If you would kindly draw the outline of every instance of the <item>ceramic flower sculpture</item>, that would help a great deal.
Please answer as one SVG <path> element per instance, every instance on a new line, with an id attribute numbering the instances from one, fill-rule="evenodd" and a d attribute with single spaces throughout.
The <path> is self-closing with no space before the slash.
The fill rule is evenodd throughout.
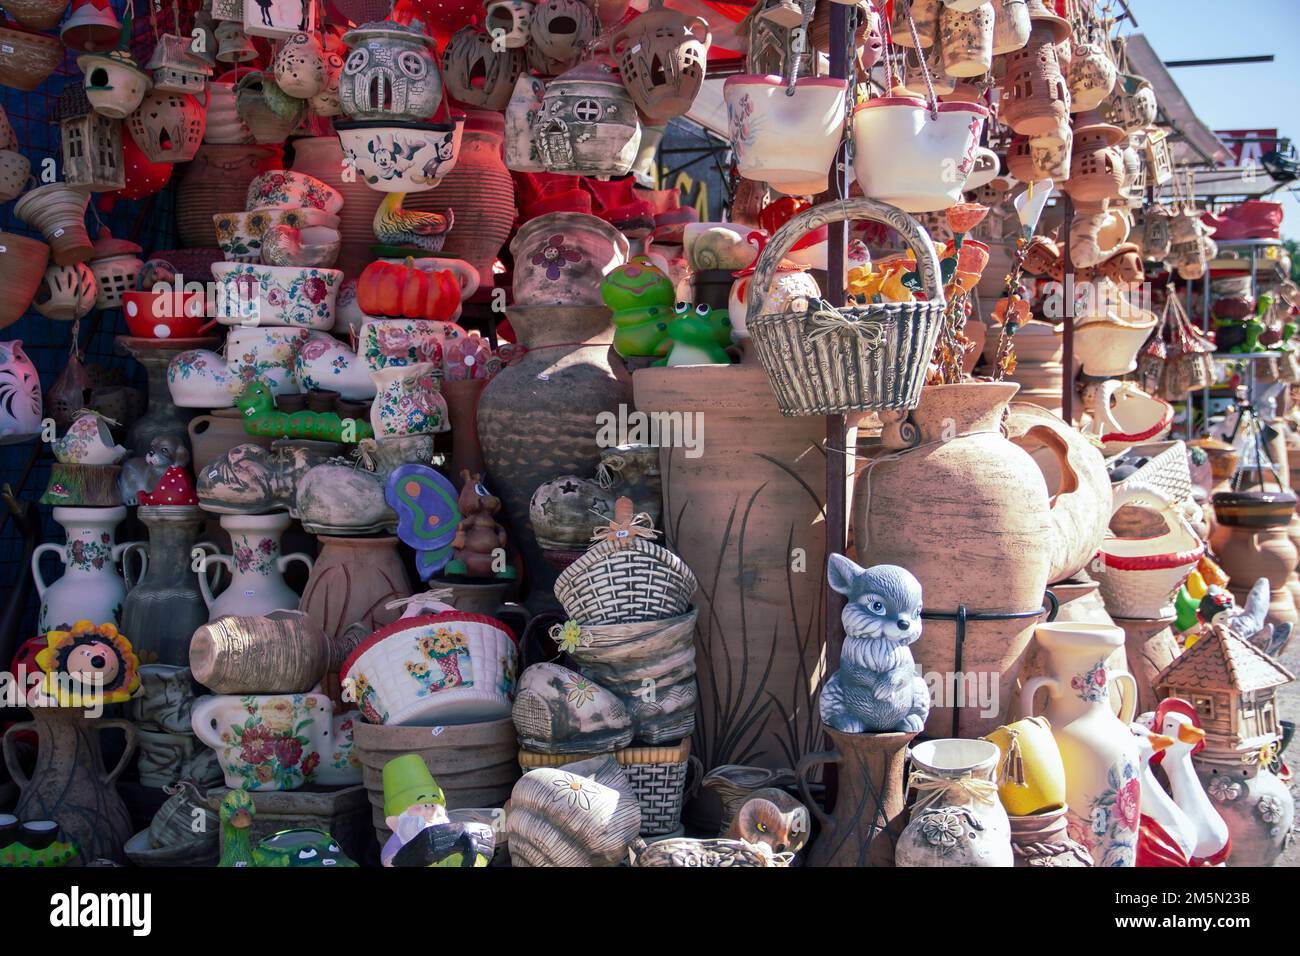
<path id="1" fill-rule="evenodd" d="M 42 690 L 60 706 L 82 706 L 85 700 L 95 700 L 105 704 L 127 702 L 139 685 L 138 661 L 129 641 L 110 623 L 95 625 L 87 620 L 75 622 L 70 631 L 51 631 L 46 635 L 47 645 L 36 656 L 37 664 L 45 674 Z"/>
<path id="2" fill-rule="evenodd" d="M 256 811 L 251 797 L 247 791 L 232 790 L 223 798 L 220 809 L 222 833 L 222 852 L 218 867 L 356 867 L 356 863 L 347 857 L 329 834 L 317 829 L 299 828 L 280 831 L 253 844 L 249 833 Z"/>
<path id="3" fill-rule="evenodd" d="M 390 867 L 484 867 L 493 856 L 495 840 L 491 827 L 480 823 L 453 823 L 449 821 L 443 792 L 418 754 L 407 754 L 388 761 L 382 770 L 385 820 L 392 833 L 381 854 L 382 865 Z"/>
<path id="4" fill-rule="evenodd" d="M 844 733 L 883 732 L 918 732 L 924 728 L 930 706 L 929 689 L 916 670 L 910 647 L 921 635 L 922 586 L 907 569 L 889 564 L 864 568 L 838 554 L 830 556 L 828 575 L 830 586 L 848 599 L 842 617 L 845 634 L 839 669 L 828 681 L 821 694 L 820 709 L 823 722 Z"/>

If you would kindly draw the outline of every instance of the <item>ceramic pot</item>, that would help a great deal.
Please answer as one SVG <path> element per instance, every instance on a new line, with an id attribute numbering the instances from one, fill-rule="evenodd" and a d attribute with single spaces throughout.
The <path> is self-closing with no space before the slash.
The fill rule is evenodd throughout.
<path id="1" fill-rule="evenodd" d="M 457 165 L 465 118 L 459 115 L 446 122 L 431 123 L 423 122 L 402 123 L 394 121 L 349 123 L 334 122 L 346 161 L 355 171 L 354 175 L 371 189 L 382 192 L 407 194 L 434 189 Z M 406 149 L 408 162 L 399 167 L 391 162 L 391 143 L 401 142 Z"/>
<path id="2" fill-rule="evenodd" d="M 192 713 L 192 729 L 199 740 L 216 751 L 228 787 L 252 791 L 296 790 L 311 779 L 324 754 L 332 745 L 332 726 L 329 697 L 318 692 L 305 694 L 249 695 L 237 697 L 216 695 L 201 697 L 195 702 Z"/>
<path id="3" fill-rule="evenodd" d="M 1124 132 L 1118 127 L 1103 123 L 1075 126 L 1070 161 L 1070 178 L 1062 183 L 1062 189 L 1077 202 L 1094 202 L 1121 198 L 1124 181 L 1123 152 L 1119 147 L 1125 138 Z"/>
<path id="4" fill-rule="evenodd" d="M 1010 815 L 1009 819 L 1012 849 L 1016 867 L 1092 867 L 1092 855 L 1082 846 L 1069 837 L 1068 830 L 1068 808 L 1063 805 L 1037 814 L 1022 816 Z"/>
<path id="5" fill-rule="evenodd" d="M 322 210 L 308 207 L 295 209 L 261 209 L 249 212 L 218 212 L 211 217 L 217 243 L 226 261 L 251 262 L 266 262 L 273 265 L 302 264 L 271 261 L 275 256 L 288 254 L 275 244 L 284 236 L 296 236 L 303 245 L 292 254 L 302 258 L 338 241 L 339 216 Z"/>
<path id="6" fill-rule="evenodd" d="M 694 749 L 707 769 L 730 763 L 785 768 L 821 743 L 820 723 L 808 676 L 817 668 L 824 622 L 820 597 L 826 550 L 821 497 L 807 492 L 825 484 L 825 458 L 806 452 L 825 438 L 820 419 L 783 417 L 775 408 L 765 374 L 759 366 L 699 366 L 640 370 L 633 376 L 638 412 L 680 413 L 684 423 L 705 416 L 709 438 L 700 445 L 680 434 L 660 445 L 660 462 L 666 542 L 698 575 L 696 644 L 701 698 Z M 791 571 L 791 548 L 798 548 L 808 563 L 802 572 Z M 739 714 L 751 714 L 753 734 L 742 733 Z"/>
<path id="7" fill-rule="evenodd" d="M 191 567 L 197 539 L 206 515 L 196 506 L 146 506 L 138 509 L 138 516 L 149 532 L 147 570 L 138 584 L 127 593 L 122 610 L 122 632 L 128 636 L 141 663 L 185 666 L 189 660 L 189 645 L 195 629 L 208 621 L 208 610 Z M 207 542 L 200 549 L 216 547 Z"/>
<path id="8" fill-rule="evenodd" d="M 426 464 L 433 460 L 434 436 L 429 433 L 367 440 L 360 447 L 361 461 L 367 467 L 357 467 L 354 463 L 325 462 L 314 466 L 298 480 L 292 512 L 301 522 L 304 530 L 317 535 L 328 534 L 355 535 L 394 530 L 398 522 L 396 514 L 385 499 L 385 488 L 388 477 L 395 468 L 406 463 Z"/>
<path id="9" fill-rule="evenodd" d="M 419 363 L 408 366 L 391 366 L 369 373 L 377 391 L 369 414 L 375 437 L 386 438 L 439 433 L 449 430 L 449 426 L 446 401 L 441 394 L 441 368 L 431 363 Z"/>
<path id="10" fill-rule="evenodd" d="M 1294 799 L 1288 786 L 1269 770 L 1261 766 L 1254 759 L 1244 760 L 1239 754 L 1226 755 L 1201 752 L 1191 757 L 1198 779 L 1228 827 L 1232 843 L 1232 851 L 1227 861 L 1230 866 L 1263 867 L 1275 865 L 1287 844 L 1294 818 Z"/>
<path id="11" fill-rule="evenodd" d="M 944 71 L 947 75 L 961 78 L 980 76 L 992 69 L 995 25 L 995 10 L 992 2 L 984 2 L 968 11 L 959 10 L 950 3 L 945 4 L 940 15 L 940 39 Z"/>
<path id="12" fill-rule="evenodd" d="M 13 440 L 40 434 L 42 425 L 42 396 L 38 374 L 33 364 L 23 350 L 21 339 L 0 343 L 0 440 Z"/>
<path id="13" fill-rule="evenodd" d="M 282 575 L 288 564 L 296 560 L 312 568 L 313 560 L 305 553 L 280 554 L 280 538 L 292 522 L 287 514 L 281 512 L 265 515 L 223 514 L 219 522 L 231 537 L 231 555 L 204 555 L 198 562 L 199 585 L 209 612 L 208 621 L 213 622 L 227 614 L 252 616 L 268 614 L 273 611 L 298 608 L 299 598 L 283 580 Z M 209 564 L 221 564 L 232 576 L 230 584 L 216 597 L 210 589 L 205 573 Z"/>
<path id="14" fill-rule="evenodd" d="M 514 302 L 530 308 L 546 306 L 603 306 L 598 289 L 603 276 L 628 260 L 629 243 L 624 236 L 603 220 L 584 213 L 550 213 L 531 220 L 520 227 L 510 245 L 515 264 L 512 289 Z"/>
<path id="15" fill-rule="evenodd" d="M 0 86 L 27 92 L 35 91 L 57 68 L 63 57 L 64 49 L 57 39 L 45 34 L 3 27 L 0 31 Z"/>
<path id="16" fill-rule="evenodd" d="M 1133 718 L 1137 701 L 1136 680 L 1127 672 L 1107 670 L 1106 660 L 1125 640 L 1121 629 L 1092 623 L 1040 624 L 1035 635 L 1050 656 L 1053 676 L 1036 678 L 1026 683 L 1022 691 L 1022 711 L 1032 713 L 1034 693 L 1046 686 L 1050 695 L 1044 713 L 1051 725 L 1066 771 L 1070 837 L 1089 849 L 1096 866 L 1134 866 L 1139 815 L 1138 755 L 1129 724 Z M 1129 688 L 1118 719 L 1110 708 L 1109 685 L 1114 680 Z"/>
<path id="17" fill-rule="evenodd" d="M 90 194 L 77 191 L 63 183 L 53 183 L 32 189 L 22 196 L 14 206 L 14 216 L 40 232 L 49 244 L 52 261 L 59 266 L 70 266 L 87 261 L 95 252 L 83 221 Z"/>
<path id="18" fill-rule="evenodd" d="M 3 737 L 4 761 L 10 775 L 21 791 L 14 811 L 20 820 L 55 820 L 68 839 L 76 843 L 84 860 L 107 859 L 124 862 L 123 847 L 134 831 L 126 806 L 116 790 L 115 782 L 134 756 L 137 737 L 136 729 L 129 721 L 99 717 L 90 719 L 82 708 L 40 707 L 32 709 L 32 721 L 10 725 Z M 125 749 L 112 771 L 105 769 L 100 740 L 101 731 L 120 728 L 125 736 Z M 33 730 L 37 736 L 37 764 L 29 778 L 24 771 L 16 749 L 18 734 Z"/>
<path id="19" fill-rule="evenodd" d="M 699 92 L 705 76 L 707 53 L 712 39 L 708 23 L 701 17 L 691 17 L 657 4 L 627 25 L 616 31 L 609 41 L 610 52 L 620 57 L 620 73 L 641 115 L 654 123 L 663 123 L 688 111 Z"/>
<path id="20" fill-rule="evenodd" d="M 505 113 L 505 152 L 504 159 L 507 169 L 518 172 L 543 172 L 545 169 L 532 134 L 533 120 L 540 112 L 546 87 L 542 80 L 525 71 L 517 80 Z"/>
<path id="21" fill-rule="evenodd" d="M 198 627 L 189 648 L 188 659 L 195 680 L 218 694 L 299 693 L 309 690 L 320 682 L 330 664 L 332 653 L 331 640 L 308 615 L 295 611 L 274 611 L 262 616 L 231 615 Z"/>
<path id="22" fill-rule="evenodd" d="M 1090 39 L 1086 42 L 1076 41 L 1073 45 L 1072 56 L 1068 73 L 1068 85 L 1071 102 L 1071 112 L 1076 113 L 1097 109 L 1109 97 L 1117 79 L 1118 72 L 1104 41 Z"/>
<path id="23" fill-rule="evenodd" d="M 999 427 L 1004 411 L 1019 387 L 1006 382 L 924 387 L 919 405 L 898 425 L 890 424 L 882 437 L 887 457 L 869 466 L 870 481 L 861 480 L 853 514 L 856 548 L 874 562 L 906 566 L 922 582 L 928 610 L 954 614 L 962 604 L 971 612 L 1022 614 L 1041 608 L 1059 538 L 1078 533 L 1051 506 L 1043 472 L 1028 452 L 1004 438 Z M 983 694 L 1005 715 L 1036 620 L 1032 617 L 967 622 L 961 664 L 955 658 L 955 621 L 928 619 L 913 652 L 923 673 L 950 675 L 960 671 L 964 682 L 990 682 Z M 930 733 L 986 734 L 1005 721 L 964 699 L 955 710 L 946 692 L 932 707 L 927 725 Z M 1067 458 L 1058 460 L 1065 486 L 1077 480 Z M 942 497 L 917 498 L 917 487 L 946 488 Z M 1006 573 L 987 574 L 992 561 Z M 1057 456 L 1062 447 L 1052 444 L 1044 446 Z"/>
<path id="24" fill-rule="evenodd" d="M 318 539 L 320 549 L 298 607 L 333 641 L 338 640 L 349 625 L 360 622 L 369 633 L 391 623 L 400 616 L 400 609 L 387 609 L 388 602 L 411 596 L 411 585 L 397 548 L 397 538 L 357 538 L 321 535 Z"/>
<path id="25" fill-rule="evenodd" d="M 984 740 L 937 739 L 918 744 L 911 749 L 912 770 L 908 785 L 915 795 L 908 824 L 897 842 L 896 862 L 899 867 L 1012 867 L 1009 821 L 993 783 L 1000 754 L 996 745 Z"/>
<path id="26" fill-rule="evenodd" d="M 0 329 L 7 327 L 17 321 L 27 309 L 38 290 L 50 256 L 50 248 L 46 243 L 13 233 L 0 233 L 0 248 L 4 249 L 0 257 L 0 281 L 6 290 L 6 294 L 0 304 Z"/>
<path id="27" fill-rule="evenodd" d="M 112 623 L 121 628 L 123 603 L 131 581 L 124 581 L 116 566 L 126 552 L 145 547 L 139 542 L 117 544 L 115 540 L 116 527 L 126 518 L 126 509 L 120 506 L 109 508 L 89 508 L 55 507 L 52 518 L 65 530 L 66 545 L 48 543 L 38 546 L 31 560 L 32 571 L 41 600 L 38 627 L 40 633 L 56 630 L 68 630 L 79 620 L 90 620 L 93 624 Z M 47 584 L 40 570 L 40 557 L 47 552 L 58 554 L 65 565 L 64 575 L 52 584 Z"/>
<path id="28" fill-rule="evenodd" d="M 995 11 L 994 34 L 992 44 L 992 51 L 995 56 L 1006 54 L 1019 50 L 1025 46 L 1030 36 L 1031 25 L 1026 0 L 994 0 Z"/>
<path id="29" fill-rule="evenodd" d="M 1127 671 L 1133 675 L 1137 685 L 1138 701 L 1136 707 L 1138 713 L 1154 712 L 1159 702 L 1154 687 L 1156 676 L 1182 653 L 1182 649 L 1173 631 L 1174 617 L 1161 618 L 1148 620 L 1116 617 L 1114 622 L 1124 630 Z"/>
<path id="30" fill-rule="evenodd" d="M 1057 44 L 1070 31 L 1067 24 L 1062 32 L 1060 24 L 1033 17 L 1027 42 L 1019 48 L 1006 54 L 1005 72 L 1000 84 L 999 119 L 1018 134 L 1034 137 L 1052 134 L 1069 124 L 1069 92 Z"/>
<path id="31" fill-rule="evenodd" d="M 1112 457 L 1135 445 L 1160 440 L 1169 432 L 1173 422 L 1173 407 L 1166 402 L 1148 395 L 1131 382 L 1124 382 L 1111 378 L 1099 385 L 1089 386 L 1085 391 L 1084 402 L 1088 417 L 1082 429 L 1084 434 L 1095 437 L 1100 444 L 1104 456 Z M 1076 333 L 1076 344 L 1080 339 Z"/>
<path id="32" fill-rule="evenodd" d="M 1238 607 L 1243 607 L 1251 587 L 1262 576 L 1269 581 L 1269 602 L 1266 620 L 1270 624 L 1300 623 L 1295 601 L 1286 584 L 1300 557 L 1290 540 L 1286 526 L 1256 528 L 1226 524 L 1220 517 L 1221 535 L 1216 541 L 1216 556 L 1232 582 L 1229 587 Z"/>
<path id="33" fill-rule="evenodd" d="M 372 808 L 373 824 L 381 846 L 391 834 L 385 822 L 382 769 L 389 760 L 406 753 L 416 753 L 422 758 L 443 792 L 449 810 L 473 807 L 498 807 L 506 801 L 520 773 L 516 757 L 518 746 L 513 721 L 508 716 L 494 721 L 451 725 L 437 728 L 389 726 L 357 722 L 353 729 L 355 751 L 362 767 L 363 779 Z"/>
<path id="34" fill-rule="evenodd" d="M 207 87 L 209 94 L 207 121 L 204 132 L 204 143 L 211 145 L 234 145 L 252 143 L 252 134 L 238 112 L 236 102 L 235 84 L 231 82 L 209 80 Z"/>
<path id="35" fill-rule="evenodd" d="M 731 142 L 740 175 L 748 179 L 767 182 L 776 191 L 791 195 L 814 195 L 827 189 L 830 166 L 840 141 L 844 121 L 845 81 L 822 77 L 801 77 L 796 81 L 794 95 L 787 95 L 787 85 L 780 77 L 752 74 L 728 77 L 724 85 Z"/>
<path id="36" fill-rule="evenodd" d="M 529 608 L 535 611 L 556 606 L 550 591 L 557 571 L 545 561 L 530 522 L 529 502 L 540 484 L 563 474 L 593 474 L 601 459 L 594 426 L 602 412 L 617 415 L 619 406 L 631 404 L 631 381 L 621 362 L 611 362 L 613 334 L 611 311 L 603 307 L 514 308 L 510 312 L 511 323 L 526 351 L 519 361 L 509 365 L 488 382 L 479 399 L 477 426 L 484 459 L 509 519 L 514 541 L 524 557 L 530 584 Z M 530 408 L 536 412 L 534 424 L 522 434 L 518 427 L 517 409 Z M 593 284 L 586 294 L 599 295 Z M 519 275 L 516 271 L 516 297 L 519 289 Z"/>
<path id="37" fill-rule="evenodd" d="M 248 263 L 219 262 L 213 264 L 212 271 L 227 300 L 227 307 L 219 312 L 216 319 L 226 325 L 250 324 L 250 316 L 242 305 L 247 304 L 253 307 L 254 324 L 262 326 L 287 326 L 328 331 L 335 323 L 335 305 L 344 273 L 335 269 L 260 265 Z"/>
<path id="38" fill-rule="evenodd" d="M 190 421 L 187 428 L 195 474 L 201 474 L 214 461 L 236 446 L 244 444 L 254 444 L 268 450 L 274 440 L 269 436 L 249 435 L 244 428 L 242 413 L 233 408 L 213 409 L 210 414 L 197 416 Z"/>
<path id="39" fill-rule="evenodd" d="M 587 60 L 548 82 L 543 95 L 541 107 L 532 123 L 532 138 L 538 156 L 547 172 L 566 175 L 613 177 L 626 175 L 637 157 L 641 138 L 641 125 L 634 101 L 611 64 Z"/>
<path id="40" fill-rule="evenodd" d="M 796 772 L 804 802 L 818 819 L 821 831 L 808 850 L 808 865 L 816 867 L 838 866 L 851 867 L 895 865 L 895 845 L 904 827 L 904 768 L 908 747 L 915 733 L 847 734 L 826 727 L 825 732 L 832 742 L 833 750 L 805 754 L 799 761 Z M 808 777 L 813 768 L 833 762 L 837 767 L 835 809 L 828 815 L 813 797 L 808 788 Z"/>
<path id="41" fill-rule="evenodd" d="M 376 242 L 371 223 L 384 194 L 369 188 L 362 177 L 353 175 L 346 182 L 343 177 L 344 155 L 338 136 L 301 137 L 292 141 L 294 154 L 292 171 L 309 175 L 325 183 L 343 197 L 342 209 L 338 213 L 340 220 L 339 230 L 342 242 L 336 267 L 354 278 L 373 258 L 369 248 Z"/>
<path id="42" fill-rule="evenodd" d="M 351 348 L 327 333 L 312 331 L 295 356 L 294 377 L 303 391 L 332 391 L 348 401 L 365 401 L 375 398 L 375 385 L 367 371 L 366 365 Z"/>
<path id="43" fill-rule="evenodd" d="M 30 174 L 30 161 L 20 153 L 14 150 L 0 150 L 0 197 L 2 201 L 7 202 L 19 196 L 26 187 Z"/>
<path id="44" fill-rule="evenodd" d="M 186 246 L 207 247 L 213 245 L 213 217 L 234 210 L 242 210 L 249 183 L 260 174 L 281 166 L 281 149 L 278 145 L 228 144 L 204 143 L 176 182 L 177 231 L 181 242 Z"/>

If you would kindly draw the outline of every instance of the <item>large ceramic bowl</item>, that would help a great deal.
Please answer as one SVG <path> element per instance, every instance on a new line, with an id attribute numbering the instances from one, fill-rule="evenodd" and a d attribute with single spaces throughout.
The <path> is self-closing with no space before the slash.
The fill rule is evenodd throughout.
<path id="1" fill-rule="evenodd" d="M 292 209 L 311 208 L 337 215 L 343 207 L 343 197 L 341 193 L 321 180 L 304 173 L 284 170 L 271 170 L 256 176 L 250 183 L 247 190 L 245 208 L 251 211 L 271 209 Z"/>
<path id="2" fill-rule="evenodd" d="M 219 262 L 213 264 L 212 271 L 222 294 L 215 313 L 218 321 L 227 325 L 264 326 L 293 326 L 303 328 L 327 330 L 334 326 L 336 298 L 345 273 L 335 269 L 270 266 L 249 263 Z"/>
<path id="3" fill-rule="evenodd" d="M 245 262 L 260 262 L 263 238 L 272 227 L 286 225 L 303 231 L 304 242 L 315 238 L 319 241 L 336 240 L 340 221 L 338 215 L 311 207 L 294 209 L 265 209 L 248 212 L 219 213 L 213 216 L 217 244 L 228 261 Z"/>
<path id="4" fill-rule="evenodd" d="M 487 722 L 510 716 L 515 683 L 517 650 L 515 636 L 508 626 L 495 618 L 454 611 L 401 619 L 371 634 L 346 659 L 341 674 L 344 685 L 350 687 L 362 712 L 363 719 L 370 723 L 425 726 Z"/>
<path id="5" fill-rule="evenodd" d="M 449 174 L 456 164 L 464 125 L 464 116 L 447 123 L 355 122 L 334 124 L 346 159 L 369 187 L 382 192 L 419 192 L 434 188 Z"/>

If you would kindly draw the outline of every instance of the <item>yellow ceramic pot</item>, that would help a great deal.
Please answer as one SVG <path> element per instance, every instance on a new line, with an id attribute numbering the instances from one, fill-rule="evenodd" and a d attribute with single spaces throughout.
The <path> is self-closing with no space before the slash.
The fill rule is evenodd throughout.
<path id="1" fill-rule="evenodd" d="M 984 738 L 997 746 L 1001 753 L 997 778 L 999 796 L 1007 812 L 1013 816 L 1025 816 L 1064 806 L 1066 787 L 1064 766 L 1048 720 L 1043 717 L 1029 717 L 998 728 Z"/>

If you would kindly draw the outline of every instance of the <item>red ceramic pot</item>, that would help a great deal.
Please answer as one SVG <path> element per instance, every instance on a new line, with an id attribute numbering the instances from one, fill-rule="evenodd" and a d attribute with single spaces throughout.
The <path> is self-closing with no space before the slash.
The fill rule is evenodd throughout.
<path id="1" fill-rule="evenodd" d="M 172 339 L 197 337 L 216 322 L 205 321 L 205 300 L 202 292 L 154 292 L 128 291 L 123 294 L 123 311 L 130 334 L 139 338 Z"/>

